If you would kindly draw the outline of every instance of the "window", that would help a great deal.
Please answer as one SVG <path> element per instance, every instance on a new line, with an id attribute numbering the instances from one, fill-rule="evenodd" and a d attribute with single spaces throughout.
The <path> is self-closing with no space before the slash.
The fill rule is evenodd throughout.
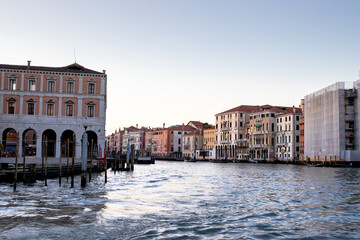
<path id="1" fill-rule="evenodd" d="M 95 107 L 94 105 L 88 105 L 87 108 L 87 117 L 94 117 L 94 113 Z"/>
<path id="2" fill-rule="evenodd" d="M 48 102 L 47 100 L 46 112 L 47 116 L 54 116 L 54 101 L 50 100 Z"/>
<path id="3" fill-rule="evenodd" d="M 72 81 L 67 81 L 67 93 L 74 93 L 74 82 Z"/>
<path id="4" fill-rule="evenodd" d="M 16 90 L 16 79 L 14 78 L 10 78 L 9 83 L 9 90 Z"/>
<path id="5" fill-rule="evenodd" d="M 35 79 L 29 79 L 29 91 L 35 91 L 36 89 L 36 84 Z"/>
<path id="6" fill-rule="evenodd" d="M 95 83 L 89 83 L 88 86 L 88 94 L 95 94 Z"/>
<path id="7" fill-rule="evenodd" d="M 73 106 L 74 103 L 71 101 L 67 101 L 66 104 L 66 116 L 73 116 L 73 108 L 74 104 Z"/>
<path id="8" fill-rule="evenodd" d="M 51 80 L 48 81 L 48 86 L 47 91 L 50 92 L 55 92 L 55 81 Z"/>
<path id="9" fill-rule="evenodd" d="M 27 114 L 30 115 L 34 115 L 35 104 L 34 100 L 30 99 L 31 100 L 27 101 Z"/>
<path id="10" fill-rule="evenodd" d="M 8 104 L 8 114 L 15 114 L 15 101 L 9 101 Z"/>
<path id="11" fill-rule="evenodd" d="M 296 130 L 299 130 L 299 125 L 296 125 Z"/>

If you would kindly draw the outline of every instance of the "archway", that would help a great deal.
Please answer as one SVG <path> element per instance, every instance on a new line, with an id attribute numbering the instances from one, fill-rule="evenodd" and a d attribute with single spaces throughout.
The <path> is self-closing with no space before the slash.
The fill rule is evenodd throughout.
<path id="1" fill-rule="evenodd" d="M 62 156 L 66 156 L 65 157 L 69 155 L 69 157 L 75 156 L 75 149 L 76 137 L 75 133 L 71 130 L 67 130 L 63 132 L 61 136 L 61 152 Z"/>
<path id="2" fill-rule="evenodd" d="M 48 129 L 44 131 L 42 137 L 42 144 L 46 144 L 44 145 L 43 145 L 47 150 L 46 152 L 48 157 L 55 157 L 56 149 L 56 135 L 55 131 L 51 129 Z"/>
<path id="3" fill-rule="evenodd" d="M 97 157 L 98 145 L 98 138 L 97 134 L 93 131 L 89 130 L 90 131 L 86 131 L 86 132 L 88 136 L 88 157 L 90 157 L 91 151 L 91 145 L 93 146 L 92 150 L 93 156 L 93 158 L 95 158 Z"/>
<path id="4" fill-rule="evenodd" d="M 17 133 L 15 129 L 11 128 L 8 128 L 3 131 L 2 140 L 3 147 L 2 154 L 5 157 L 15 157 L 16 153 L 17 137 Z"/>
<path id="5" fill-rule="evenodd" d="M 34 129 L 28 128 L 30 129 L 26 129 L 23 133 L 22 140 L 22 144 L 23 150 L 22 155 L 29 156 L 36 156 L 36 132 Z"/>

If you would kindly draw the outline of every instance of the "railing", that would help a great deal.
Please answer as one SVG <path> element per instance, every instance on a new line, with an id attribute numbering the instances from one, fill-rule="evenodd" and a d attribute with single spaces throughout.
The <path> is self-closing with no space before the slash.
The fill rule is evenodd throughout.
<path id="1" fill-rule="evenodd" d="M 236 139 L 236 142 L 246 142 L 249 140 L 247 138 L 244 138 L 240 139 Z"/>
<path id="2" fill-rule="evenodd" d="M 345 97 L 348 98 L 353 98 L 357 97 L 357 93 L 353 91 L 346 91 L 345 93 Z"/>
<path id="3" fill-rule="evenodd" d="M 221 140 L 220 143 L 222 144 L 231 143 L 231 140 Z"/>
<path id="4" fill-rule="evenodd" d="M 229 127 L 223 127 L 219 130 L 224 131 L 231 130 L 231 128 Z"/>

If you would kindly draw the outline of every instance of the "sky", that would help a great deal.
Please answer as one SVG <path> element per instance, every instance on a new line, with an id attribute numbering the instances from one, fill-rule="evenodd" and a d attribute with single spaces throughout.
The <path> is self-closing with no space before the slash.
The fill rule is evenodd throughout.
<path id="1" fill-rule="evenodd" d="M 107 70 L 107 96 L 106 135 L 110 134 L 117 129 L 133 125 L 157 127 L 186 123 L 193 120 L 215 124 L 215 114 L 243 104 L 254 105 L 265 105 L 298 106 L 304 96 L 339 81 L 354 81 L 359 79 L 360 63 L 360 1 L 356 0 L 217 0 L 129 0 L 125 1 L 95 0 L 64 0 L 60 1 L 42 0 L 16 0 L 10 1 L 0 0 L 1 7 L 0 22 L 0 63 L 26 65 L 28 60 L 32 60 L 32 65 L 57 67 L 69 65 L 75 61 L 87 68 L 99 71 Z"/>

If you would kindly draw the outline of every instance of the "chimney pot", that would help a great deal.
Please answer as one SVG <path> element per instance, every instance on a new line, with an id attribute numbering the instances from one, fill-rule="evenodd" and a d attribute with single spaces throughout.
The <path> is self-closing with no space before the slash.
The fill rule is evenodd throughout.
<path id="1" fill-rule="evenodd" d="M 31 60 L 30 62 L 30 60 L 26 61 L 28 62 L 28 69 L 30 69 Z"/>
<path id="2" fill-rule="evenodd" d="M 103 74 L 106 74 L 106 70 L 103 70 Z"/>

